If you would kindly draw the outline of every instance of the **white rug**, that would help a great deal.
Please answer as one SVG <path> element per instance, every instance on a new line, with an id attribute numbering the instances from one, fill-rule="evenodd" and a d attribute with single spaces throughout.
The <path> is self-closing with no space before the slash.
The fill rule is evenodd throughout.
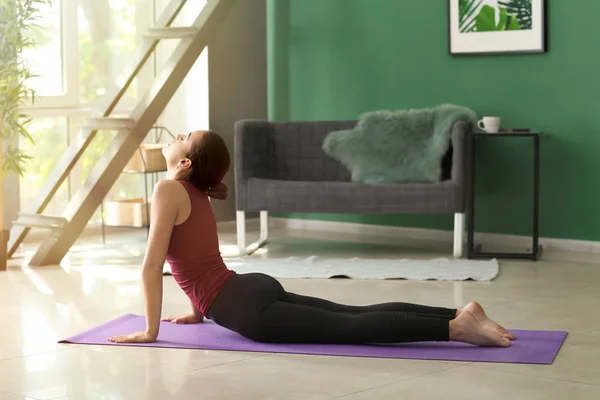
<path id="1" fill-rule="evenodd" d="M 304 258 L 293 257 L 276 259 L 251 257 L 226 258 L 225 262 L 228 268 L 240 273 L 250 273 L 255 272 L 264 273 L 277 278 L 321 278 L 346 277 L 354 279 L 398 279 L 421 280 L 460 281 L 471 279 L 478 281 L 491 281 L 499 274 L 499 265 L 496 259 L 488 261 L 480 261 L 461 259 L 448 259 L 444 258 L 425 260 L 395 259 L 370 259 L 354 258 L 348 259 L 322 258 L 315 256 Z M 166 270 L 168 274 L 168 265 L 165 265 Z"/>

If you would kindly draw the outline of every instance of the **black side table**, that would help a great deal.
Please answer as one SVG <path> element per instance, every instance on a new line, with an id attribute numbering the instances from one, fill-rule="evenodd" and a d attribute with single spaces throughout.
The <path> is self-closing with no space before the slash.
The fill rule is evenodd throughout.
<path id="1" fill-rule="evenodd" d="M 538 243 L 539 241 L 539 170 L 540 164 L 539 159 L 540 137 L 540 133 L 534 132 L 516 133 L 475 133 L 471 134 L 471 154 L 469 166 L 470 174 L 468 220 L 468 259 L 488 259 L 492 258 L 517 259 L 523 259 L 537 261 L 541 253 L 541 248 Z M 475 163 L 476 145 L 477 138 L 487 138 L 484 140 L 499 140 L 509 138 L 533 139 L 534 163 L 533 194 L 533 220 L 532 251 L 524 253 L 502 253 L 484 252 L 481 245 L 475 245 L 474 240 L 475 218 L 475 199 L 476 195 L 475 181 L 476 167 Z"/>

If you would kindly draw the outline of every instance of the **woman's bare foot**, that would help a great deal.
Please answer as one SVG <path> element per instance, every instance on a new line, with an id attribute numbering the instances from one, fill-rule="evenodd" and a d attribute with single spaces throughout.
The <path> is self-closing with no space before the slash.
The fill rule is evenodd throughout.
<path id="1" fill-rule="evenodd" d="M 475 302 L 470 302 L 460 311 L 467 311 L 471 312 L 484 328 L 492 331 L 502 336 L 511 340 L 515 340 L 514 334 L 510 332 L 503 327 L 492 320 L 487 316 L 483 308 L 479 303 Z"/>
<path id="2" fill-rule="evenodd" d="M 493 331 L 484 328 L 483 326 L 471 312 L 463 310 L 457 318 L 450 321 L 450 340 L 454 341 L 467 343 L 480 346 L 509 347 L 511 344 L 510 340 Z"/>

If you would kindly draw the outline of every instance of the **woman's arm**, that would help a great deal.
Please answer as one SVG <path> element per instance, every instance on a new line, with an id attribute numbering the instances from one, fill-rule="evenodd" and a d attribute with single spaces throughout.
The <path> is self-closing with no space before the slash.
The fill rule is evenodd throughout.
<path id="1" fill-rule="evenodd" d="M 204 319 L 204 316 L 200 310 L 198 310 L 196 306 L 191 301 L 192 312 L 193 310 L 193 315 L 201 321 Z"/>
<path id="2" fill-rule="evenodd" d="M 158 336 L 162 304 L 163 280 L 162 272 L 169 245 L 171 235 L 181 204 L 181 195 L 185 190 L 180 183 L 172 180 L 158 181 L 154 191 L 151 209 L 151 224 L 148 245 L 143 264 L 142 279 L 143 280 L 147 326 L 146 331 L 153 337 Z"/>
<path id="3" fill-rule="evenodd" d="M 190 304 L 192 309 L 192 313 L 179 316 L 168 316 L 161 319 L 164 321 L 171 322 L 177 324 L 195 324 L 203 322 L 204 316 L 196 307 L 192 301 Z"/>
<path id="4" fill-rule="evenodd" d="M 113 337 L 108 340 L 116 342 L 151 342 L 156 340 L 159 331 L 162 302 L 163 282 L 162 271 L 168 248 L 172 231 L 186 191 L 181 184 L 172 180 L 162 180 L 157 183 L 152 198 L 150 233 L 146 252 L 142 268 L 142 278 L 145 302 L 146 324 L 146 331 L 133 334 Z"/>

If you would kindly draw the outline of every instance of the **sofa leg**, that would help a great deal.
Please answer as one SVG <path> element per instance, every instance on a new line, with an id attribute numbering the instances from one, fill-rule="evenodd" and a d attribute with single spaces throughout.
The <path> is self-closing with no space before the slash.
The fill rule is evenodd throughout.
<path id="1" fill-rule="evenodd" d="M 455 213 L 454 230 L 454 249 L 453 253 L 455 258 L 462 258 L 463 256 L 464 241 L 465 219 L 465 213 Z"/>
<path id="2" fill-rule="evenodd" d="M 240 256 L 241 255 L 245 254 L 246 245 L 245 244 L 246 235 L 245 220 L 245 211 L 236 211 L 236 216 L 237 241 Z"/>
<path id="3" fill-rule="evenodd" d="M 237 211 L 236 218 L 238 247 L 240 255 L 250 255 L 267 243 L 268 235 L 268 211 L 260 211 L 260 233 L 259 240 L 246 247 L 245 211 Z"/>
<path id="4" fill-rule="evenodd" d="M 262 242 L 264 241 L 266 243 L 268 236 L 268 212 L 266 211 L 261 211 L 260 214 L 260 237 L 259 241 Z"/>

